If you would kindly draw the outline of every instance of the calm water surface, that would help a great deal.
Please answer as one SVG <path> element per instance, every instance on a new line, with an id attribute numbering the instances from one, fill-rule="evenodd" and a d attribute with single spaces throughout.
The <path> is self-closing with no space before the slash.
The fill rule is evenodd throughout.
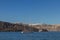
<path id="1" fill-rule="evenodd" d="M 60 40 L 60 32 L 39 32 L 27 33 L 23 33 L 23 34 L 19 32 L 0 32 L 0 40 Z"/>

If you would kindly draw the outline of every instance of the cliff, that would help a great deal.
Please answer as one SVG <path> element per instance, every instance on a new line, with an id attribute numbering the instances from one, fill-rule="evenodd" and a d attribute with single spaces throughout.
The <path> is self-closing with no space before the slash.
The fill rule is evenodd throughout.
<path id="1" fill-rule="evenodd" d="M 18 23 L 12 23 L 8 22 L 0 21 L 0 32 L 5 31 L 6 32 L 11 31 L 15 32 L 22 31 L 27 32 L 38 31 L 38 29 L 32 27 L 32 29 L 28 24 Z"/>
<path id="2" fill-rule="evenodd" d="M 48 31 L 60 31 L 60 24 L 56 24 L 52 25 L 44 24 L 32 25 L 20 23 L 12 23 L 8 22 L 0 21 L 0 32 L 4 31 L 5 32 L 9 32 L 7 31 L 12 32 L 10 31 L 16 32 L 20 31 L 29 32 L 35 32 Z"/>

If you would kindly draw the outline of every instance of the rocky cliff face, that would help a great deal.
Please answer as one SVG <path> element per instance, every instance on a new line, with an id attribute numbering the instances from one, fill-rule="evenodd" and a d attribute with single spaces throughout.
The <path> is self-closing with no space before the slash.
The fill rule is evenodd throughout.
<path id="1" fill-rule="evenodd" d="M 18 31 L 31 32 L 35 31 L 33 32 L 39 32 L 43 30 L 52 31 L 60 31 L 60 25 L 57 24 L 53 25 L 42 24 L 38 25 L 32 25 L 20 23 L 12 23 L 8 22 L 0 21 L 0 31 L 14 31 L 12 32 Z"/>
<path id="2" fill-rule="evenodd" d="M 19 24 L 17 23 L 13 23 L 0 21 L 0 31 L 15 31 L 13 32 L 18 31 L 22 31 L 27 32 L 38 31 L 38 29 L 32 27 L 32 29 L 28 24 L 24 24 L 20 23 Z"/>
<path id="3" fill-rule="evenodd" d="M 60 31 L 60 24 L 49 25 L 47 24 L 41 24 L 39 25 L 32 25 L 33 27 L 39 29 L 39 31 L 42 31 L 42 29 L 45 29 L 49 31 Z"/>

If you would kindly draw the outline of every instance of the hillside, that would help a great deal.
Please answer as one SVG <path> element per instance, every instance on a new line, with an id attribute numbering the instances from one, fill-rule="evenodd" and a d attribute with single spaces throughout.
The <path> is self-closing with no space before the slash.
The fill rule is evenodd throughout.
<path id="1" fill-rule="evenodd" d="M 0 21 L 0 32 L 5 31 L 6 32 L 11 31 L 15 32 L 20 31 L 28 32 L 37 31 L 38 29 L 32 27 L 32 29 L 28 24 L 18 23 L 12 23 L 8 22 Z"/>
<path id="2" fill-rule="evenodd" d="M 42 30 L 53 31 L 60 31 L 60 24 L 49 25 L 47 24 L 36 24 L 32 25 L 34 24 L 30 24 L 18 23 L 12 23 L 8 22 L 0 21 L 0 32 L 9 32 L 7 31 L 12 32 L 10 31 L 15 32 L 21 31 L 28 32 L 34 32 L 32 31 L 37 32 L 41 32 Z"/>

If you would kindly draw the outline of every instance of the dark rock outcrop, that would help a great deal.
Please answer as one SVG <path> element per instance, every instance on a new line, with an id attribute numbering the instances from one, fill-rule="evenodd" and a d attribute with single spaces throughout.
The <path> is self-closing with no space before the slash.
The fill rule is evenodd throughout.
<path id="1" fill-rule="evenodd" d="M 46 29 L 42 29 L 41 33 L 42 32 L 48 32 L 48 30 Z"/>

